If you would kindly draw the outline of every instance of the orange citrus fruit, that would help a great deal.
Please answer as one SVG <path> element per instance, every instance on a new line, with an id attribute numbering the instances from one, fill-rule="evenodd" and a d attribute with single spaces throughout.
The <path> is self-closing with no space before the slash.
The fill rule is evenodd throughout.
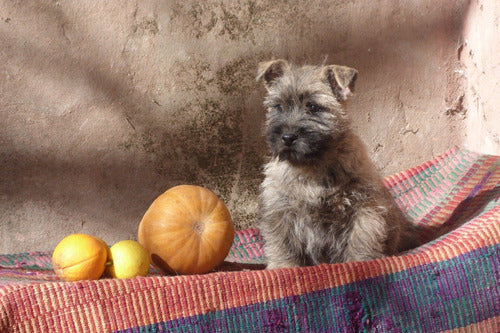
<path id="1" fill-rule="evenodd" d="M 106 261 L 105 266 L 106 264 L 106 267 L 112 263 L 111 256 L 111 252 L 110 248 L 105 241 L 98 237 L 93 236 L 95 238 L 102 242 L 102 243 L 105 247 L 107 252 Z"/>
<path id="2" fill-rule="evenodd" d="M 109 248 L 102 240 L 92 236 L 84 234 L 71 234 L 60 241 L 53 252 L 52 259 L 53 269 L 58 276 L 66 281 L 93 280 L 100 278 L 104 271 L 107 260 Z"/>

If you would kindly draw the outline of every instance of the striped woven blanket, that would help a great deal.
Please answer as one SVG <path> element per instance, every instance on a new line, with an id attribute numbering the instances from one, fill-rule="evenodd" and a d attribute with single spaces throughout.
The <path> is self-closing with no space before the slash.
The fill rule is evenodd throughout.
<path id="1" fill-rule="evenodd" d="M 460 332 L 500 332 L 500 158 L 455 149 L 433 160 L 385 179 L 385 183 L 406 215 L 418 225 L 418 237 L 426 244 L 402 255 L 371 261 L 263 271 L 262 241 L 256 229 L 239 231 L 225 265 L 210 274 L 189 276 L 162 276 L 152 268 L 148 277 L 123 280 L 111 279 L 67 283 L 58 281 L 50 266 L 50 253 L 36 252 L 0 256 L 0 332 L 294 332 Z"/>

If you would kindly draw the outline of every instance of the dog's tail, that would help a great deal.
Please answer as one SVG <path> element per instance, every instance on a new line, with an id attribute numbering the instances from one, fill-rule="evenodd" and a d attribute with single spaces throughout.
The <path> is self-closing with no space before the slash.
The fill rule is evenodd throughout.
<path id="1" fill-rule="evenodd" d="M 400 236 L 400 240 L 397 248 L 398 252 L 402 252 L 410 250 L 422 245 L 419 235 L 419 233 L 415 225 L 410 221 L 404 217 L 402 218 L 405 220 L 401 225 Z"/>

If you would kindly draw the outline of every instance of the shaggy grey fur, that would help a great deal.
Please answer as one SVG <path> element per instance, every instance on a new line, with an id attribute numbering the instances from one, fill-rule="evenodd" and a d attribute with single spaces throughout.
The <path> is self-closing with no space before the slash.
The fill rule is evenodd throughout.
<path id="1" fill-rule="evenodd" d="M 309 66 L 297 67 L 284 60 L 276 60 L 259 64 L 257 80 L 263 79 L 267 92 L 264 104 L 267 109 L 266 134 L 272 156 L 264 169 L 265 178 L 261 186 L 259 228 L 265 240 L 264 249 L 269 268 L 289 267 L 374 259 L 416 246 L 415 235 L 412 226 L 398 209 L 369 158 L 362 142 L 351 130 L 349 120 L 341 104 L 350 95 L 357 77 L 357 70 L 342 66 Z"/>

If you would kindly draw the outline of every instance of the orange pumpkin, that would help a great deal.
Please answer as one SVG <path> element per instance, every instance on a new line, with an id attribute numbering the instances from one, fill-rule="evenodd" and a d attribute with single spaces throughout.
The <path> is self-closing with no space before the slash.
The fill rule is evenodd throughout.
<path id="1" fill-rule="evenodd" d="M 185 274 L 199 274 L 209 272 L 222 262 L 228 254 L 234 238 L 234 226 L 229 212 L 223 201 L 211 191 L 203 187 L 188 185 L 181 185 L 169 189 L 155 200 L 146 212 L 140 223 L 138 231 L 138 240 L 150 254 L 152 263 L 166 273 Z"/>

